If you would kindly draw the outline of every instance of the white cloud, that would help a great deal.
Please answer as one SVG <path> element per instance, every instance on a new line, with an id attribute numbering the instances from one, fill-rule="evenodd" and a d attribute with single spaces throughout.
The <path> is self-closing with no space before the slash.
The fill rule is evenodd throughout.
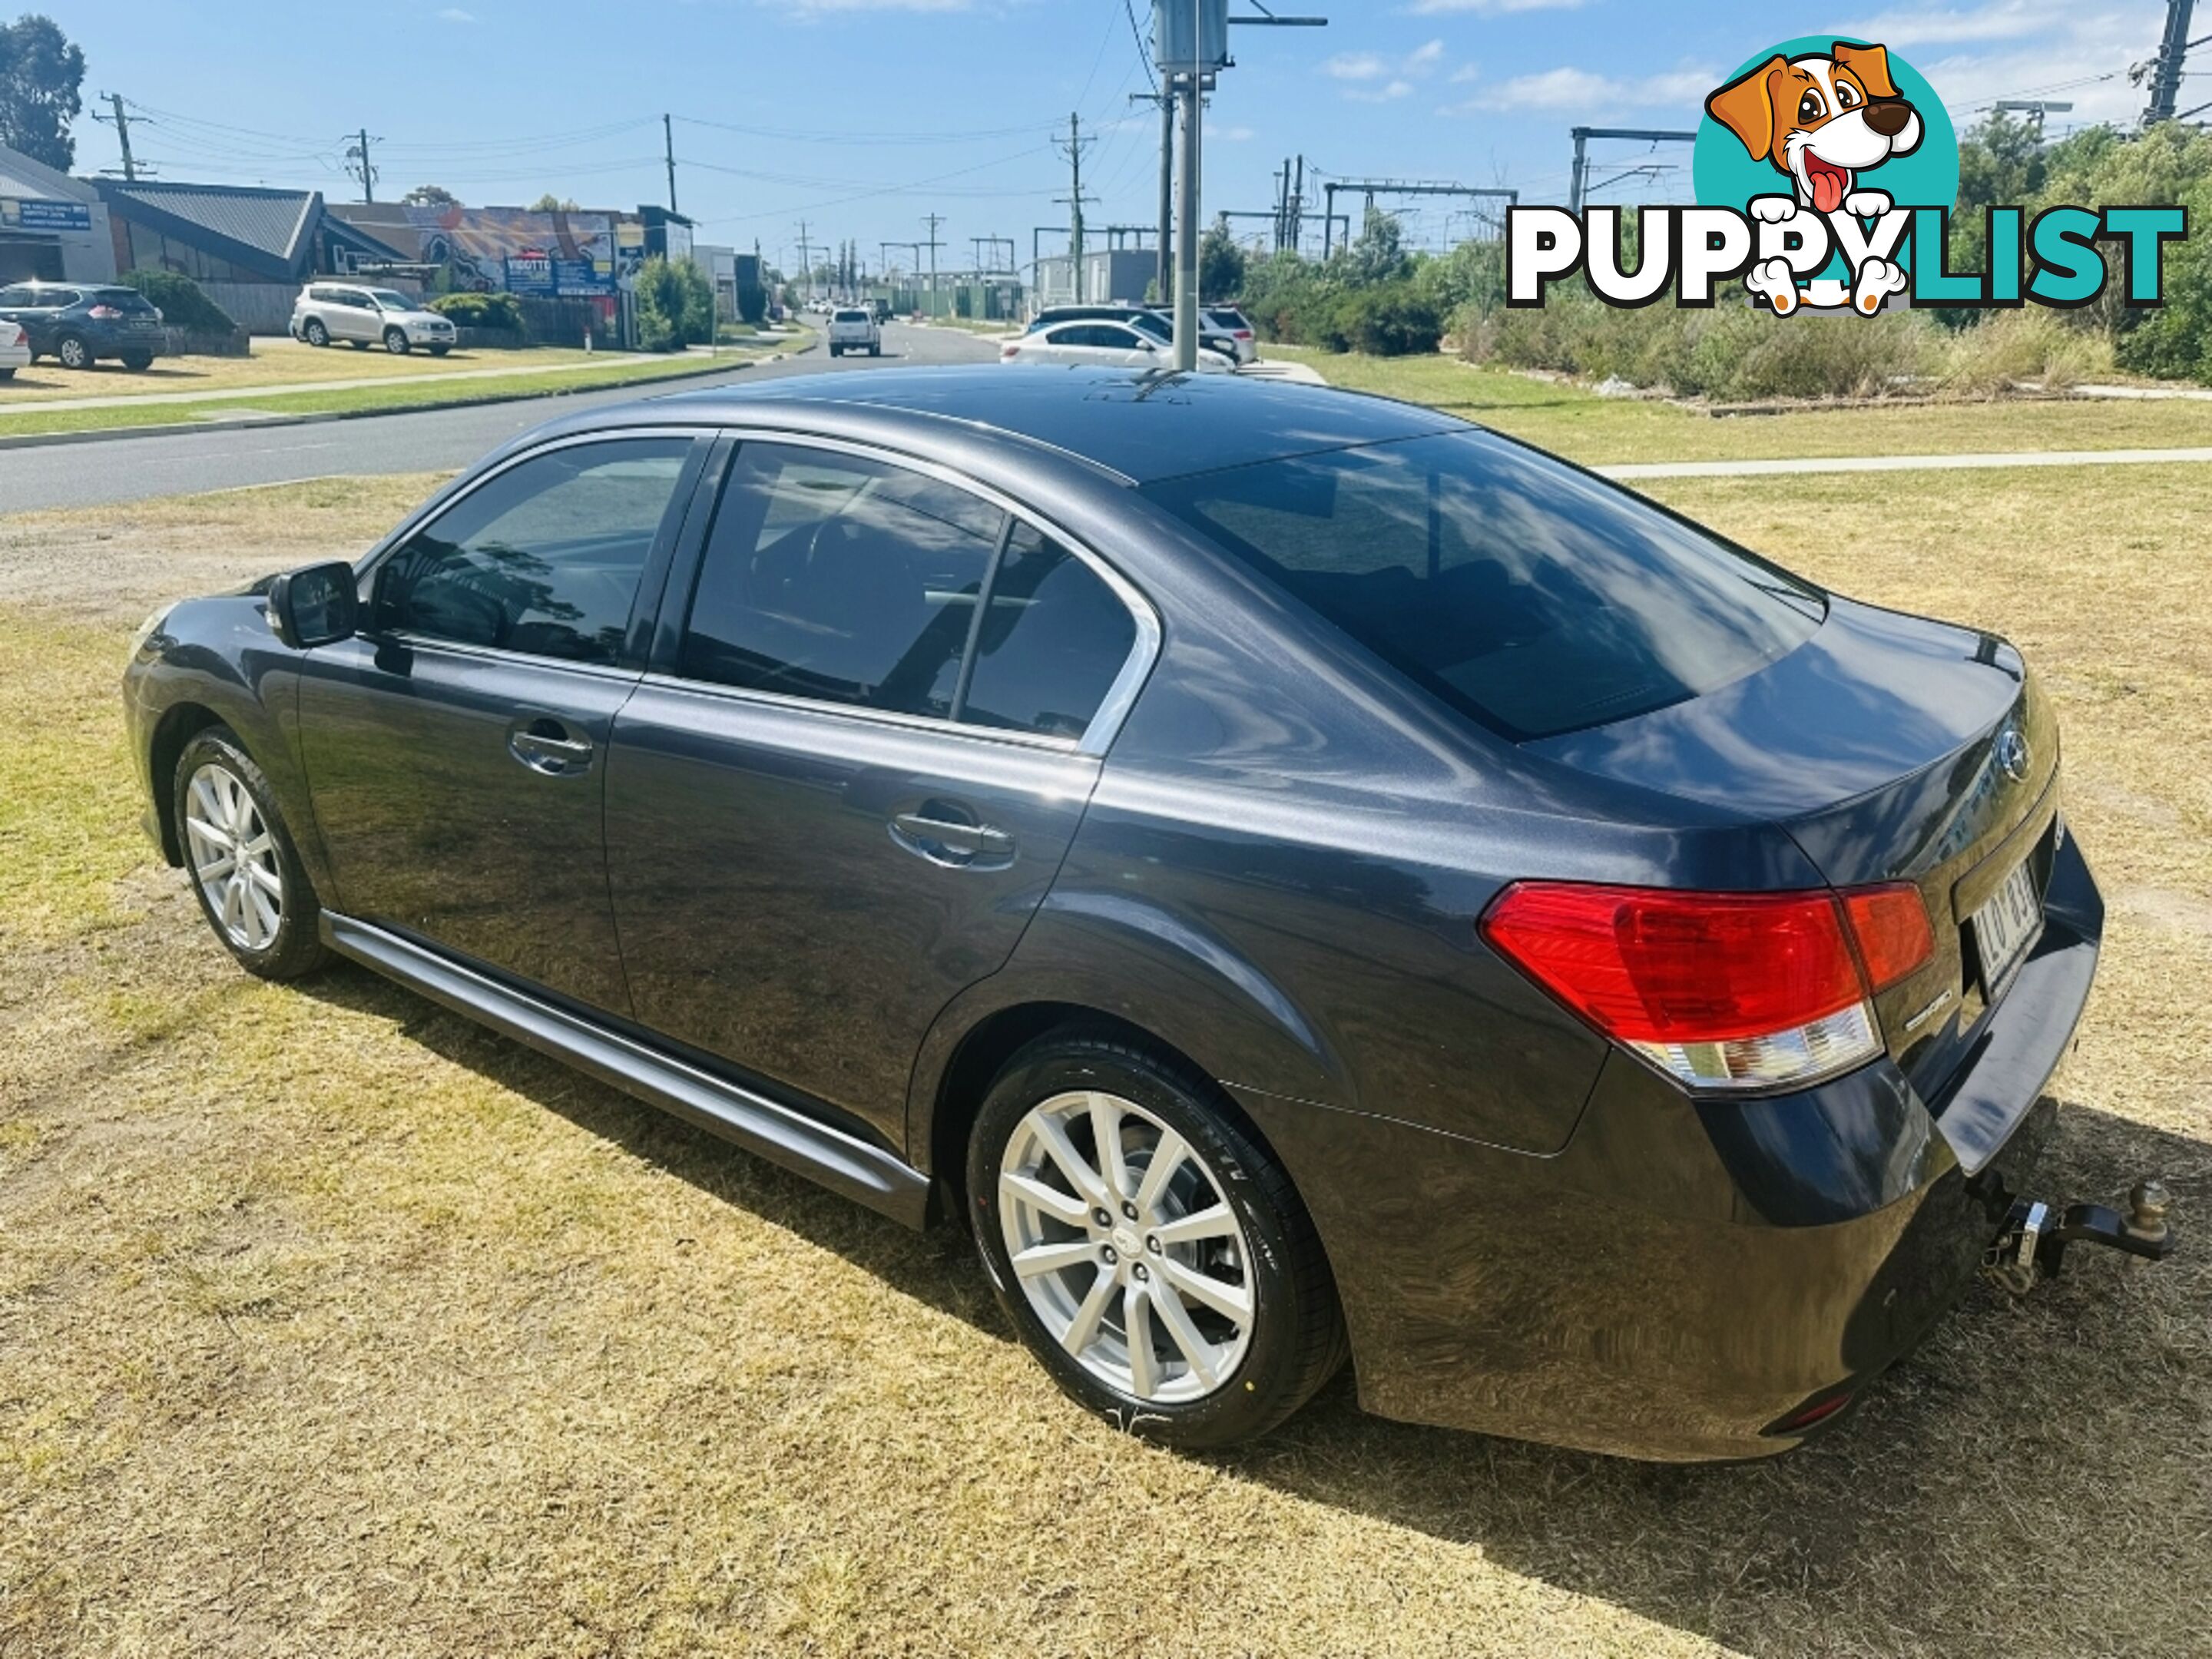
<path id="1" fill-rule="evenodd" d="M 1547 71 L 1513 77 L 1460 105 L 1447 106 L 1444 112 L 1455 114 L 1517 110 L 1600 111 L 1674 106 L 1693 112 L 1721 79 L 1718 70 L 1693 67 L 1641 77 L 1617 78 L 1566 65 Z"/>
<path id="2" fill-rule="evenodd" d="M 2074 109 L 2051 117 L 2054 127 L 2109 121 L 2127 124 L 2140 114 L 2146 95 L 2125 77 L 2130 64 L 2154 56 L 2166 8 L 2158 0 L 1989 0 L 1978 6 L 1922 10 L 1896 6 L 1839 29 L 1843 37 L 1880 42 L 1903 54 L 1925 76 L 1961 126 L 1970 124 L 1996 99 L 2050 96 L 2073 102 Z M 1923 56 L 1912 49 L 1984 46 L 1990 51 L 1955 51 L 1945 57 Z"/>
<path id="3" fill-rule="evenodd" d="M 1480 78 L 1480 69 L 1476 64 L 1470 63 L 1462 66 L 1452 74 L 1449 79 L 1452 83 L 1462 84 L 1475 82 Z"/>
<path id="4" fill-rule="evenodd" d="M 1892 9 L 1843 27 L 1839 36 L 1899 47 L 1919 45 L 2021 39 L 2048 32 L 2080 9 L 2052 0 L 1995 0 L 1972 9 Z"/>
<path id="5" fill-rule="evenodd" d="M 1249 141 L 1256 136 L 1255 130 L 1248 125 L 1232 125 L 1217 129 L 1209 124 L 1205 133 L 1207 142 L 1242 143 Z"/>
<path id="6" fill-rule="evenodd" d="M 1379 55 L 1372 52 L 1338 53 L 1322 65 L 1323 73 L 1339 80 L 1362 81 L 1381 78 L 1388 73 L 1388 64 Z"/>
<path id="7" fill-rule="evenodd" d="M 1322 72 L 1334 79 L 1352 83 L 1343 95 L 1352 101 L 1375 103 L 1395 101 L 1411 95 L 1415 90 L 1414 82 L 1429 78 L 1443 63 L 1447 51 L 1441 38 L 1429 40 L 1395 62 L 1373 52 L 1342 52 L 1324 62 Z"/>
<path id="8" fill-rule="evenodd" d="M 478 21 L 473 14 L 458 7 L 447 7 L 439 11 L 436 15 L 440 21 L 451 24 L 460 25 L 472 25 Z"/>
<path id="9" fill-rule="evenodd" d="M 1539 10 L 1578 9 L 1585 0 L 1416 0 L 1406 9 L 1414 15 L 1433 15 L 1455 14 L 1471 14 L 1480 15 L 1498 15 Z"/>

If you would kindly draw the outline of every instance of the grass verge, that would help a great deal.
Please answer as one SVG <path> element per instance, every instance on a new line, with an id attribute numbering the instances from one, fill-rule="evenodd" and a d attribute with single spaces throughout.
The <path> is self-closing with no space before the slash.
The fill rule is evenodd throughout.
<path id="1" fill-rule="evenodd" d="M 1333 385 L 1437 406 L 1588 465 L 1671 460 L 2212 447 L 2212 402 L 2191 400 L 2029 399 L 1805 410 L 1780 414 L 1717 416 L 1661 401 L 1604 398 L 1565 381 L 1547 382 L 1441 355 L 1400 359 L 1324 353 L 1270 344 L 1264 355 L 1310 364 Z"/>
<path id="2" fill-rule="evenodd" d="M 247 415 L 279 416 L 453 406 L 647 382 L 708 371 L 714 363 L 702 356 L 681 354 L 647 361 L 620 360 L 556 372 L 443 381 L 375 380 L 344 389 L 215 399 L 191 404 L 154 404 L 84 409 L 0 411 L 0 436 L 183 424 L 195 426 Z M 726 348 L 719 362 L 726 368 L 765 353 Z"/>
<path id="3" fill-rule="evenodd" d="M 1071 1410 L 1009 1339 L 959 1242 L 918 1238 L 356 970 L 280 990 L 240 975 L 137 835 L 114 685 L 130 623 L 173 591 L 359 548 L 433 481 L 356 480 L 0 520 L 0 1655 L 769 1654 L 1370 1654 L 2198 1656 L 2212 1619 L 2212 1251 L 2194 1231 L 2173 1262 L 2140 1272 L 2093 1252 L 2023 1304 L 1982 1289 L 1832 1437 L 1779 1463 L 1692 1470 L 1644 1468 L 1364 1418 L 1341 1381 L 1281 1434 L 1235 1455 L 1154 1452 Z M 2111 902 L 2106 966 L 2063 1096 L 2053 1189 L 2109 1198 L 2146 1168 L 2165 1171 L 2193 1229 L 2212 1200 L 2212 776 L 2187 760 L 2212 746 L 2212 579 L 2199 489 L 2188 471 L 2084 470 L 1886 477 L 1874 513 L 1863 479 L 1669 480 L 1653 493 L 1842 590 L 1999 628 L 2028 649 L 2066 721 L 2069 810 Z"/>

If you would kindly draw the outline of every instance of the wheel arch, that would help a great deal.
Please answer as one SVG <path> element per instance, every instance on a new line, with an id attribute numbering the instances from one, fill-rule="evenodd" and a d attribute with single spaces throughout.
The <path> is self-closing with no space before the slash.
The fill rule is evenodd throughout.
<path id="1" fill-rule="evenodd" d="M 185 860 L 176 821 L 173 783 L 176 767 L 186 745 L 199 733 L 215 726 L 234 730 L 217 711 L 198 702 L 182 701 L 165 709 L 155 726 L 149 744 L 149 780 L 160 833 L 160 847 L 167 864 L 179 867 Z"/>

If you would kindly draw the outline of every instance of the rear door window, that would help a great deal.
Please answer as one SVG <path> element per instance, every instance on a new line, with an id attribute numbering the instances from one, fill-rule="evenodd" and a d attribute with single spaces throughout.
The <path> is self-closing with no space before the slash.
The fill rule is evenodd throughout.
<path id="1" fill-rule="evenodd" d="M 678 487 L 694 440 L 670 435 L 569 445 L 530 458 L 499 474 L 442 513 L 378 568 L 374 610 L 379 628 L 435 639 L 580 662 L 612 664 L 622 649 L 647 558 L 678 507 Z"/>
<path id="2" fill-rule="evenodd" d="M 1532 738 L 1613 721 L 1701 695 L 1754 672 L 1796 648 L 1825 617 L 1820 591 L 1619 489 L 1486 433 L 1446 434 L 1296 458 L 1154 483 L 1146 493 L 1448 704 L 1513 739 Z"/>
<path id="3" fill-rule="evenodd" d="M 683 641 L 679 672 L 687 678 L 910 714 L 949 717 L 984 580 L 1005 527 L 1006 515 L 976 496 L 926 475 L 872 459 L 795 446 L 747 442 L 733 459 L 704 556 Z"/>
<path id="4" fill-rule="evenodd" d="M 1080 738 L 1126 663 L 1135 643 L 1135 623 L 1127 607 L 1103 579 L 1073 553 L 1029 524 L 1015 525 L 993 582 L 959 717 L 965 723 L 1074 738 Z"/>

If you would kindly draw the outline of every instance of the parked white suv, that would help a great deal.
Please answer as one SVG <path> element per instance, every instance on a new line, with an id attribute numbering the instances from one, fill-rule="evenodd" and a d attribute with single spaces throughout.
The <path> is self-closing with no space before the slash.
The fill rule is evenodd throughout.
<path id="1" fill-rule="evenodd" d="M 840 307 L 832 313 L 827 332 L 830 356 L 836 357 L 848 350 L 863 351 L 872 357 L 881 356 L 881 332 L 872 307 Z"/>
<path id="2" fill-rule="evenodd" d="M 303 289 L 296 301 L 289 329 L 295 337 L 318 348 L 344 340 L 360 349 L 376 344 L 396 355 L 404 355 L 418 345 L 441 357 L 453 348 L 457 336 L 452 321 L 395 290 L 319 282 Z"/>

